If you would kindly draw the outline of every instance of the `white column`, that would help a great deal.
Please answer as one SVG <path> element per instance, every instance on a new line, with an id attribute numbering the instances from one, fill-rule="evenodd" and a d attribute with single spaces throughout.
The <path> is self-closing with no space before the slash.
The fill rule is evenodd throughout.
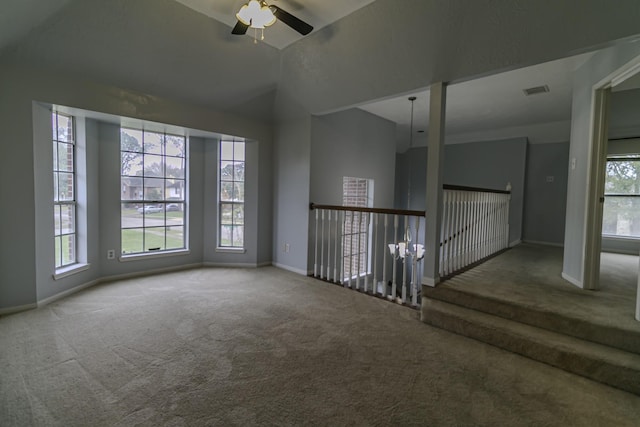
<path id="1" fill-rule="evenodd" d="M 440 237 L 443 200 L 443 193 L 442 189 L 443 181 L 444 146 L 446 98 L 446 85 L 442 82 L 430 85 L 430 106 L 428 132 L 428 156 L 427 167 L 425 247 L 426 251 L 422 285 L 435 286 L 440 280 L 439 274 L 440 252 Z"/>

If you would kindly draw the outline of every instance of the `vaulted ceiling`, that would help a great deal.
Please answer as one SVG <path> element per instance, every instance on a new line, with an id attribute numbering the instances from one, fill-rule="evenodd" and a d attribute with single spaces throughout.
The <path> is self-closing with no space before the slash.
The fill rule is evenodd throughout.
<path id="1" fill-rule="evenodd" d="M 0 61 L 9 60 L 106 84 L 268 121 L 272 119 L 276 94 L 285 90 L 310 113 L 319 114 L 357 106 L 399 124 L 399 129 L 406 131 L 408 120 L 408 94 L 418 94 L 416 129 L 427 125 L 426 83 L 445 76 L 464 80 L 449 87 L 448 134 L 468 135 L 493 129 L 565 122 L 570 119 L 572 72 L 587 56 L 564 59 L 517 70 L 518 66 L 533 65 L 537 58 L 555 59 L 571 50 L 570 39 L 577 45 L 590 46 L 597 42 L 599 27 L 590 25 L 585 34 L 568 34 L 561 40 L 546 40 L 545 25 L 561 28 L 567 15 L 588 24 L 601 15 L 610 28 L 630 28 L 639 14 L 635 1 L 623 1 L 631 14 L 605 8 L 604 2 L 589 0 L 594 9 L 582 14 L 576 1 L 552 2 L 554 13 L 545 24 L 539 19 L 545 12 L 531 2 L 510 0 L 484 1 L 495 11 L 476 2 L 424 0 L 272 0 L 275 4 L 315 26 L 314 32 L 304 38 L 280 22 L 265 30 L 265 42 L 254 43 L 252 36 L 231 36 L 236 12 L 245 0 L 1 0 L 0 5 Z M 525 99 L 521 89 L 546 83 L 552 92 Z M 469 71 L 492 74 L 500 66 L 512 71 L 473 80 L 464 78 Z M 496 46 L 494 55 L 478 54 L 478 46 Z M 443 61 L 435 64 L 429 58 L 442 57 Z M 408 138 L 405 134 L 400 145 L 406 147 Z M 504 40 L 504 33 L 512 35 L 513 40 Z M 630 34 L 620 29 L 621 36 Z"/>

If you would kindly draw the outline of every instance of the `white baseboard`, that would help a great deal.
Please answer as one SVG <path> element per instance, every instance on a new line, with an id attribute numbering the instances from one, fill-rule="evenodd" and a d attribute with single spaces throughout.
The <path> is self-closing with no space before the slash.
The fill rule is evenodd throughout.
<path id="1" fill-rule="evenodd" d="M 240 263 L 220 262 L 205 262 L 201 264 L 206 267 L 219 268 L 258 268 L 260 264 L 252 263 Z"/>
<path id="2" fill-rule="evenodd" d="M 38 304 L 32 303 L 34 304 L 28 304 L 24 305 L 5 308 L 0 309 L 0 316 L 5 315 L 16 313 L 32 309 L 37 308 Z"/>
<path id="3" fill-rule="evenodd" d="M 509 242 L 509 247 L 513 247 L 523 242 L 519 239 L 514 241 L 510 243 Z"/>
<path id="4" fill-rule="evenodd" d="M 270 261 L 265 261 L 267 262 L 258 263 L 257 266 L 258 268 L 272 266 L 272 262 Z"/>
<path id="5" fill-rule="evenodd" d="M 273 261 L 272 265 L 278 268 L 285 270 L 302 275 L 306 276 L 309 275 L 309 272 L 282 264 L 274 262 Z"/>
<path id="6" fill-rule="evenodd" d="M 584 289 L 583 284 L 582 282 L 574 278 L 563 272 L 562 273 L 561 275 L 563 279 L 569 282 L 573 285 L 582 289 Z"/>
<path id="7" fill-rule="evenodd" d="M 133 278 L 149 276 L 162 273 L 167 273 L 172 272 L 192 269 L 202 267 L 203 263 L 194 263 L 192 264 L 183 265 L 161 268 L 148 270 L 114 275 L 103 277 L 97 280 L 100 283 L 126 279 Z"/>
<path id="8" fill-rule="evenodd" d="M 564 247 L 564 244 L 562 243 L 558 243 L 542 241 L 528 240 L 523 240 L 523 243 L 535 244 L 540 245 L 550 246 L 557 247 Z"/>
<path id="9" fill-rule="evenodd" d="M 421 284 L 424 286 L 434 287 L 440 282 L 440 278 L 439 277 L 433 278 L 422 277 L 422 279 Z"/>
<path id="10" fill-rule="evenodd" d="M 47 298 L 37 301 L 37 307 L 42 307 L 51 303 L 55 301 L 85 289 L 96 285 L 102 281 L 102 279 L 96 279 L 91 281 L 72 288 L 56 294 Z"/>

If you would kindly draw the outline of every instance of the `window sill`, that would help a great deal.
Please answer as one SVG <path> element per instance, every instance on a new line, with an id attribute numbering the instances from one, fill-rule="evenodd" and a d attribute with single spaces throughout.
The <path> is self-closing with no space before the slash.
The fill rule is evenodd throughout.
<path id="1" fill-rule="evenodd" d="M 630 236 L 622 236 L 616 235 L 602 234 L 602 238 L 608 239 L 609 240 L 630 241 L 640 241 L 640 237 Z"/>
<path id="2" fill-rule="evenodd" d="M 89 269 L 90 264 L 84 263 L 79 263 L 57 269 L 53 275 L 54 280 L 59 280 Z"/>
<path id="3" fill-rule="evenodd" d="M 124 262 L 137 261 L 151 259 L 168 257 L 186 255 L 190 254 L 190 249 L 180 249 L 182 250 L 177 250 L 158 252 L 152 252 L 142 253 L 127 255 L 122 255 L 118 258 L 120 262 Z"/>
<path id="4" fill-rule="evenodd" d="M 218 247 L 214 250 L 219 253 L 225 253 L 242 254 L 246 253 L 246 249 L 244 248 L 221 247 L 220 247 Z"/>

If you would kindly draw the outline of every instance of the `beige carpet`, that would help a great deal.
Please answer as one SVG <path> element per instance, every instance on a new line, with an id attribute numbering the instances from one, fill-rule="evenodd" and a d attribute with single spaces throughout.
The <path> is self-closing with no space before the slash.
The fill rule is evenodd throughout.
<path id="1" fill-rule="evenodd" d="M 261 269 L 201 269 L 103 284 L 37 310 L 0 317 L 0 425 L 120 426 L 281 425 L 570 425 L 637 426 L 640 421 L 640 398 L 473 340 L 422 324 L 416 311 L 332 285 L 269 267 Z"/>

